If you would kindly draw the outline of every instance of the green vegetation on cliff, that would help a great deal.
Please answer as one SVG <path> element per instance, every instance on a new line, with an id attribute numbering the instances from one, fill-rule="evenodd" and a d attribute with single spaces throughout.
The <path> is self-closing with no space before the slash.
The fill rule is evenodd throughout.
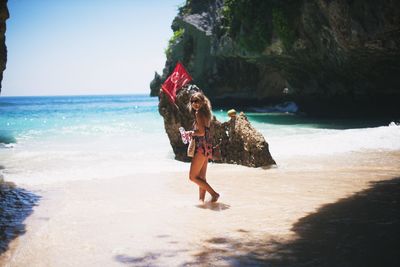
<path id="1" fill-rule="evenodd" d="M 165 49 L 165 53 L 168 59 L 171 55 L 172 51 L 172 47 L 182 38 L 184 33 L 184 29 L 182 28 L 180 28 L 176 30 L 173 35 L 170 39 L 168 43 L 168 47 Z"/>
<path id="2" fill-rule="evenodd" d="M 295 40 L 294 20 L 298 14 L 299 1 L 295 1 L 291 0 L 284 3 L 268 0 L 255 0 L 251 1 L 241 0 L 225 0 L 222 10 L 223 18 L 223 24 L 225 29 L 232 38 L 243 48 L 252 52 L 263 52 L 267 46 L 271 44 L 274 32 L 281 40 L 287 50 L 290 48 Z"/>
<path id="3" fill-rule="evenodd" d="M 287 15 L 285 15 L 284 10 L 281 8 L 273 8 L 272 13 L 272 18 L 275 32 L 276 32 L 279 38 L 280 39 L 281 39 L 284 46 L 287 50 L 289 50 L 295 40 L 295 34 L 293 28 L 290 24 Z"/>
<path id="4" fill-rule="evenodd" d="M 248 1 L 244 0 L 225 0 L 222 12 L 224 19 L 223 23 L 230 36 L 244 48 L 247 50 L 261 53 L 270 42 L 272 33 L 272 23 L 269 16 L 267 15 L 271 13 L 271 7 L 269 1 L 261 0 Z M 249 14 L 255 14 L 250 16 Z"/>

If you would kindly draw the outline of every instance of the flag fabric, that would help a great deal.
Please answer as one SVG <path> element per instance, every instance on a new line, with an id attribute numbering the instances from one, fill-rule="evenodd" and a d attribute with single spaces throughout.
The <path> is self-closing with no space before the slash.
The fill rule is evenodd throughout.
<path id="1" fill-rule="evenodd" d="M 171 103 L 175 103 L 176 98 L 176 94 L 181 88 L 192 80 L 192 78 L 188 73 L 184 67 L 180 62 L 178 62 L 173 72 L 172 73 L 166 80 L 162 85 L 162 90 L 167 96 Z"/>

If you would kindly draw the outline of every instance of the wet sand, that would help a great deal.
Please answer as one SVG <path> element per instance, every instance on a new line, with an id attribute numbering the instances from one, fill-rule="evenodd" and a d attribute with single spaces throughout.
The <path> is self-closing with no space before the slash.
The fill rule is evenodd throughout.
<path id="1" fill-rule="evenodd" d="M 372 250 L 385 266 L 396 266 L 400 261 L 394 249 L 399 247 L 399 231 L 400 221 L 398 217 L 400 178 L 400 152 L 369 152 L 316 157 L 277 159 L 278 167 L 265 169 L 222 164 L 209 164 L 208 181 L 221 195 L 219 203 L 198 203 L 198 189 L 188 178 L 189 164 L 182 163 L 182 171 L 154 174 L 86 181 L 79 181 L 39 186 L 29 189 L 42 197 L 39 206 L 34 208 L 34 212 L 26 221 L 26 233 L 11 243 L 9 251 L 0 256 L 1 266 L 228 266 L 361 266 L 378 266 L 369 258 Z"/>

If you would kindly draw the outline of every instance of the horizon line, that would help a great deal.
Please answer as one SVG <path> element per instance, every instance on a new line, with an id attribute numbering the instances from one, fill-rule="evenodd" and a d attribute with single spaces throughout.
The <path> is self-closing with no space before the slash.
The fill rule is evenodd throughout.
<path id="1" fill-rule="evenodd" d="M 151 96 L 150 93 L 141 92 L 137 92 L 135 93 L 113 93 L 85 94 L 70 94 L 72 95 L 67 94 L 47 95 L 7 95 L 5 96 L 0 93 L 0 98 L 11 97 L 64 97 L 87 96 L 117 96 L 140 95 L 145 95 L 151 97 L 157 97 L 155 96 Z"/>

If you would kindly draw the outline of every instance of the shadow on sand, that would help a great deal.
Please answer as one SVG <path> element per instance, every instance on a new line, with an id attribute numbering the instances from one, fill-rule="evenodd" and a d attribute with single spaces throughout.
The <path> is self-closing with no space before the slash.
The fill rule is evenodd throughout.
<path id="1" fill-rule="evenodd" d="M 324 205 L 316 212 L 299 219 L 291 229 L 297 234 L 297 238 L 289 241 L 282 239 L 281 237 L 267 234 L 263 237 L 255 238 L 246 229 L 237 229 L 242 237 L 234 238 L 219 236 L 204 241 L 202 248 L 193 256 L 193 260 L 182 264 L 182 266 L 284 266 L 292 267 L 313 266 L 355 267 L 360 266 L 376 266 L 395 267 L 400 266 L 400 178 L 395 178 L 390 180 L 372 183 L 370 188 L 359 192 L 347 198 L 341 199 L 335 203 Z M 154 266 L 163 265 L 163 258 L 190 252 L 174 251 L 172 246 L 170 251 L 159 251 L 134 258 L 124 255 L 118 255 L 114 259 L 122 263 L 140 266 L 150 265 Z"/>
<path id="2" fill-rule="evenodd" d="M 193 260 L 182 264 L 182 266 L 284 266 L 292 267 L 313 266 L 355 267 L 360 266 L 376 266 L 395 267 L 400 266 L 400 177 L 390 180 L 372 183 L 370 188 L 356 193 L 350 197 L 340 200 L 335 203 L 323 206 L 316 212 L 300 219 L 293 225 L 292 229 L 299 237 L 291 241 L 286 241 L 272 235 L 257 239 L 252 238 L 250 233 L 244 229 L 238 229 L 244 238 L 215 237 L 204 241 L 203 249 L 193 256 Z M 185 254 L 189 251 L 174 251 L 172 247 L 170 251 L 149 252 L 141 257 L 130 257 L 126 255 L 115 255 L 115 260 L 121 263 L 138 266 L 162 266 L 164 257 L 178 257 L 181 252 Z M 207 207 L 214 210 L 211 205 Z M 218 203 L 209 203 L 213 205 Z"/>
<path id="3" fill-rule="evenodd" d="M 25 233 L 25 224 L 23 224 L 24 220 L 33 212 L 33 208 L 37 203 L 39 201 L 40 197 L 23 189 L 15 187 L 12 183 L 0 183 L 0 255 L 2 255 L 8 248 L 10 242 L 17 237 Z"/>
<path id="4" fill-rule="evenodd" d="M 400 266 L 400 177 L 390 180 L 372 183 L 370 188 L 334 203 L 323 206 L 316 212 L 300 219 L 294 224 L 292 230 L 299 236 L 294 240 L 286 243 L 270 237 L 258 240 L 214 238 L 206 241 L 205 249 L 198 256 L 194 262 L 188 262 L 187 265 L 200 266 L 212 262 L 216 259 L 222 259 L 230 266 L 336 266 L 340 267 L 369 266 Z M 212 246 L 217 243 L 222 249 L 217 250 Z"/>

